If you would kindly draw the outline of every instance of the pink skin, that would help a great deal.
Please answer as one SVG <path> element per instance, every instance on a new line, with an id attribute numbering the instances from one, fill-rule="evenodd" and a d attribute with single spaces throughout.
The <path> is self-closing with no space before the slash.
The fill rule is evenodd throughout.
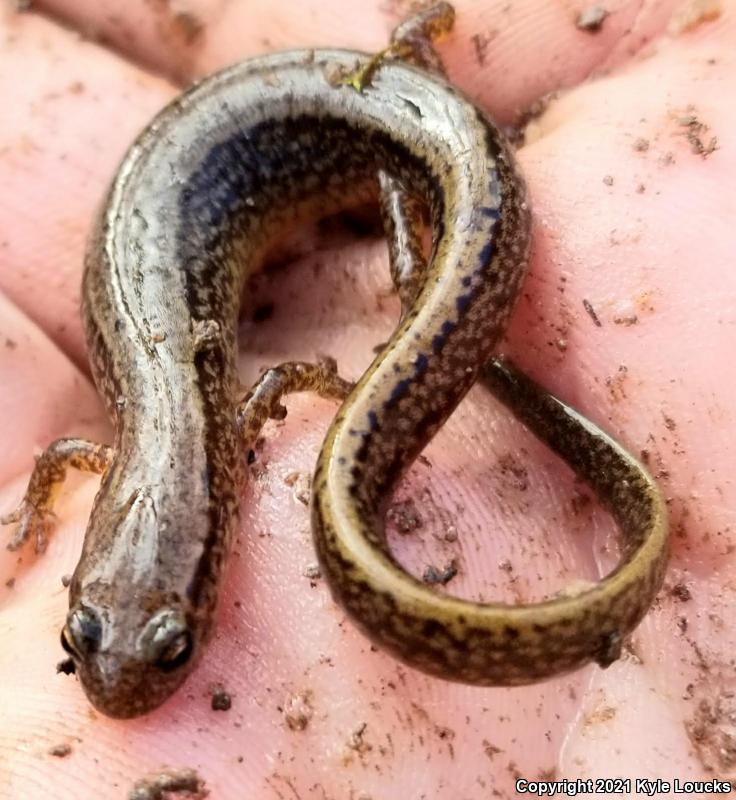
<path id="1" fill-rule="evenodd" d="M 577 31 L 568 3 L 467 1 L 459 4 L 457 32 L 441 47 L 453 79 L 502 121 L 551 90 L 573 87 L 534 124 L 536 140 L 518 153 L 534 200 L 536 227 L 532 268 L 505 347 L 529 372 L 638 451 L 645 449 L 671 503 L 674 556 L 664 590 L 632 640 L 630 654 L 604 672 L 595 666 L 541 685 L 511 690 L 469 688 L 427 678 L 374 651 L 331 602 L 324 582 L 303 575 L 314 560 L 301 476 L 309 474 L 335 405 L 303 395 L 290 399 L 286 423 L 270 424 L 252 479 L 243 494 L 243 519 L 211 648 L 184 689 L 146 718 L 121 723 L 94 713 L 75 679 L 53 674 L 67 601 L 60 579 L 75 566 L 96 480 L 74 479 L 58 505 L 58 524 L 45 557 L 1 551 L 0 588 L 0 783 L 7 798 L 123 797 L 137 777 L 164 766 L 196 768 L 217 800 L 297 798 L 489 798 L 492 788 L 513 797 L 515 776 L 696 778 L 736 776 L 734 650 L 736 503 L 732 362 L 736 337 L 736 273 L 733 262 L 736 203 L 736 8 L 726 0 L 722 17 L 675 37 L 664 35 L 675 2 L 607 4 L 613 12 L 598 35 Z M 0 135 L 0 289 L 0 510 L 8 510 L 22 494 L 33 450 L 64 434 L 109 440 L 110 431 L 87 372 L 77 307 L 84 240 L 92 212 L 118 160 L 138 130 L 178 89 L 148 69 L 174 76 L 205 74 L 220 65 L 272 49 L 322 44 L 376 50 L 393 24 L 384 3 L 363 3 L 358 17 L 329 2 L 244 4 L 200 0 L 189 5 L 207 29 L 186 45 L 187 18 L 172 23 L 170 4 L 48 0 L 39 4 L 52 18 L 101 35 L 109 49 L 90 43 L 41 16 L 3 12 Z M 615 561 L 615 534 L 605 513 L 580 503 L 581 489 L 561 466 L 479 388 L 464 403 L 405 481 L 396 497 L 413 499 L 424 523 L 416 534 L 391 537 L 401 561 L 417 574 L 456 558 L 461 572 L 449 586 L 462 596 L 519 602 L 555 593 L 581 579 L 593 580 Z M 329 352 L 346 377 L 357 377 L 398 317 L 382 241 L 363 240 L 324 245 L 266 283 L 260 299 L 277 301 L 272 320 L 242 328 L 242 375 L 247 384 L 262 365 Z M 682 118 L 690 113 L 708 125 L 720 148 L 705 159 L 693 153 Z M 221 682 L 234 697 L 230 712 L 212 712 L 208 690 Z M 285 708 L 297 719 L 300 705 L 313 713 L 304 731 L 289 728 Z M 67 759 L 53 758 L 48 749 L 66 742 L 73 748 Z M 581 303 L 588 299 L 603 325 L 597 328 Z"/>

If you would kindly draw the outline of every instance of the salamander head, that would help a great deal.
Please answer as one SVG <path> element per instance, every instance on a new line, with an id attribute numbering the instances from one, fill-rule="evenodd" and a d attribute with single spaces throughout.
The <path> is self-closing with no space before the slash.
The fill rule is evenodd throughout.
<path id="1" fill-rule="evenodd" d="M 140 604 L 134 597 L 126 607 L 126 626 L 115 625 L 108 608 L 97 606 L 87 596 L 84 601 L 75 603 L 69 611 L 61 636 L 62 645 L 69 654 L 88 698 L 98 710 L 111 717 L 126 718 L 147 713 L 165 701 L 183 682 L 194 665 L 196 653 L 196 636 L 180 604 L 174 602 L 161 606 L 152 613 L 133 614 L 133 609 Z M 138 617 L 138 624 L 131 624 L 133 615 Z"/>

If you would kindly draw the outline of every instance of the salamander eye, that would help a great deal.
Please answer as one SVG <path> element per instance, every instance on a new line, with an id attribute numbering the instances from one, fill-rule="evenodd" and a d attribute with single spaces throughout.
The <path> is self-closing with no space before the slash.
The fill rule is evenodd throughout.
<path id="1" fill-rule="evenodd" d="M 183 614 L 179 610 L 169 608 L 158 612 L 148 623 L 142 637 L 142 645 L 146 660 L 164 672 L 171 672 L 185 665 L 191 658 L 194 648 L 194 639 Z"/>
<path id="2" fill-rule="evenodd" d="M 70 634 L 66 626 L 62 629 L 60 639 L 62 647 L 67 653 L 74 656 L 76 652 L 70 640 Z"/>
<path id="3" fill-rule="evenodd" d="M 172 671 L 182 666 L 187 663 L 191 656 L 193 648 L 191 634 L 187 631 L 177 635 L 164 647 L 156 661 L 156 665 L 163 671 L 167 672 Z"/>
<path id="4" fill-rule="evenodd" d="M 98 617 L 91 609 L 79 608 L 69 614 L 66 625 L 62 631 L 61 639 L 62 647 L 73 656 L 82 657 L 98 651 L 102 635 L 102 627 Z"/>

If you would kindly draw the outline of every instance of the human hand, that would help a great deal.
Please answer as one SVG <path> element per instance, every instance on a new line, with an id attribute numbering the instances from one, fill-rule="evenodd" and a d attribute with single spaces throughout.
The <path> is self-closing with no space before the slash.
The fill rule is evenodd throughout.
<path id="1" fill-rule="evenodd" d="M 728 92 L 736 79 L 734 7 L 729 3 L 721 18 L 671 38 L 661 36 L 677 3 L 622 4 L 597 34 L 579 32 L 568 10 L 531 0 L 522 4 L 463 2 L 454 34 L 440 46 L 453 81 L 504 122 L 551 90 L 574 86 L 536 122 L 518 156 L 530 186 L 536 222 L 533 267 L 504 347 L 525 369 L 638 452 L 644 449 L 672 504 L 673 558 L 666 588 L 632 640 L 631 653 L 604 672 L 594 667 L 534 687 L 480 690 L 433 680 L 376 653 L 333 604 L 323 583 L 306 576 L 313 561 L 305 486 L 334 407 L 308 396 L 290 397 L 288 420 L 265 430 L 266 443 L 243 497 L 243 524 L 230 567 L 214 639 L 195 675 L 163 708 L 141 720 L 108 720 L 92 710 L 75 679 L 54 675 L 67 599 L 59 577 L 74 570 L 96 481 L 79 479 L 58 506 L 59 522 L 46 555 L 4 554 L 0 565 L 9 587 L 0 614 L 0 757 L 3 798 L 121 797 L 141 775 L 165 766 L 196 768 L 215 797 L 486 798 L 494 790 L 511 795 L 516 777 L 729 777 L 736 768 L 732 664 L 735 494 L 728 471 L 734 455 L 729 385 L 720 377 L 734 341 L 736 287 L 731 272 L 734 151 Z M 102 408 L 87 375 L 78 304 L 83 248 L 90 217 L 127 145 L 177 88 L 134 63 L 156 66 L 170 76 L 203 75 L 231 61 L 276 49 L 316 45 L 378 50 L 398 17 L 378 3 L 351 16 L 340 5 L 273 2 L 260 9 L 202 1 L 190 18 L 162 5 L 126 4 L 125 14 L 109 19 L 111 5 L 47 1 L 41 8 L 111 42 L 110 50 L 88 43 L 36 14 L 6 14 L 0 93 L 4 96 L 0 268 L 0 356 L 3 465 L 0 510 L 8 510 L 23 491 L 33 450 L 64 434 L 111 440 Z M 400 486 L 396 516 L 410 527 L 416 509 L 422 524 L 412 535 L 391 535 L 394 551 L 415 575 L 456 558 L 461 571 L 448 588 L 465 597 L 525 602 L 555 593 L 577 578 L 594 579 L 614 563 L 614 528 L 557 461 L 477 387 L 442 431 Z M 328 352 L 347 377 L 358 377 L 397 319 L 383 243 L 365 239 L 336 248 L 325 245 L 264 285 L 260 302 L 275 302 L 272 318 L 241 330 L 242 375 L 246 385 L 263 365 Z M 228 712 L 210 710 L 210 686 L 223 684 L 234 699 Z M 714 136 L 719 148 L 705 157 L 692 148 Z M 58 761 L 48 750 L 69 743 L 72 753 Z M 584 84 L 587 75 L 605 68 L 611 75 Z M 133 64 L 114 53 L 124 47 Z"/>

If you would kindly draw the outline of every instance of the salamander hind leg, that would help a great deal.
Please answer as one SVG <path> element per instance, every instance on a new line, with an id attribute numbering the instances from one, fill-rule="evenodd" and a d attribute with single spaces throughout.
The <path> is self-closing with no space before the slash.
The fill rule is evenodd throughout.
<path id="1" fill-rule="evenodd" d="M 12 551 L 21 547 L 33 537 L 36 553 L 45 550 L 54 504 L 66 477 L 67 469 L 73 468 L 81 471 L 102 474 L 109 468 L 113 457 L 113 447 L 80 439 L 59 439 L 51 444 L 37 459 L 24 497 L 16 510 L 0 518 L 0 524 L 7 525 L 17 522 L 18 526 L 7 548 Z"/>
<path id="2" fill-rule="evenodd" d="M 285 419 L 287 411 L 281 400 L 288 394 L 305 391 L 316 392 L 321 398 L 343 400 L 354 385 L 340 377 L 337 372 L 336 362 L 328 357 L 314 364 L 305 362 L 286 362 L 265 371 L 236 409 L 236 421 L 244 446 L 249 449 L 253 447 L 267 419 Z"/>
<path id="3" fill-rule="evenodd" d="M 390 266 L 392 280 L 401 300 L 401 318 L 404 319 L 422 288 L 426 266 L 426 260 L 423 254 L 422 234 L 423 230 L 423 205 L 416 197 L 409 193 L 401 181 L 384 171 L 379 171 L 380 202 L 384 228 L 388 242 Z"/>

